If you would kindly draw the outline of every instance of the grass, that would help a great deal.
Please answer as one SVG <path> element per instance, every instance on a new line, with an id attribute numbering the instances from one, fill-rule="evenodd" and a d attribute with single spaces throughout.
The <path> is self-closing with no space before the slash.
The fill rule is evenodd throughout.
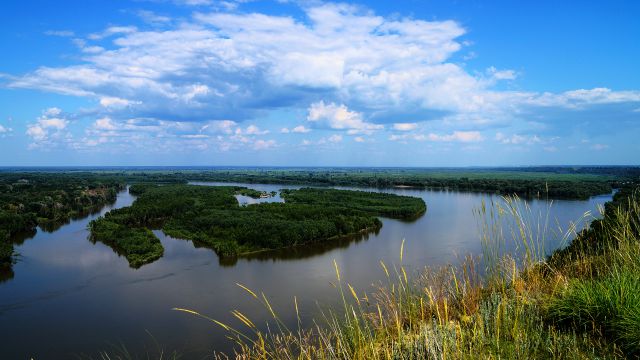
<path id="1" fill-rule="evenodd" d="M 384 277 L 375 292 L 367 293 L 354 288 L 342 276 L 335 262 L 337 296 L 341 299 L 339 307 L 322 310 L 311 327 L 302 327 L 296 297 L 293 310 L 298 318 L 298 327 L 289 328 L 274 310 L 266 294 L 238 285 L 271 316 L 265 327 L 255 323 L 237 309 L 230 312 L 237 320 L 236 324 L 226 324 L 191 309 L 175 308 L 174 310 L 203 318 L 224 329 L 236 346 L 233 354 L 216 354 L 218 359 L 458 359 L 612 359 L 638 358 L 640 352 L 640 193 L 634 192 L 620 207 L 607 210 L 597 227 L 578 232 L 579 224 L 571 224 L 565 232 L 555 231 L 545 213 L 534 214 L 526 204 L 511 196 L 477 210 L 484 250 L 481 258 L 467 257 L 460 265 L 426 269 L 418 274 L 408 274 L 403 264 L 404 240 L 396 265 L 379 264 Z M 584 237 L 597 246 L 597 251 L 585 246 L 570 246 L 547 257 L 543 246 L 547 236 L 559 236 L 563 241 L 573 237 L 582 245 Z"/>

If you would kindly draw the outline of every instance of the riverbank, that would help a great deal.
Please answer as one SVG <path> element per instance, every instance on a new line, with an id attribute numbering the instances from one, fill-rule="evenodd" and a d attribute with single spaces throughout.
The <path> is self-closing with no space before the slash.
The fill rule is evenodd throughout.
<path id="1" fill-rule="evenodd" d="M 400 262 L 395 266 L 379 263 L 386 275 L 375 294 L 369 294 L 353 287 L 341 276 L 339 266 L 335 265 L 337 294 L 342 300 L 342 307 L 327 310 L 314 328 L 287 329 L 264 295 L 241 285 L 244 290 L 270 313 L 273 332 L 263 332 L 248 318 L 238 311 L 234 311 L 238 326 L 219 323 L 239 345 L 237 358 L 370 359 L 525 358 L 584 359 L 635 358 L 640 351 L 640 194 L 627 189 L 620 192 L 608 206 L 603 219 L 594 221 L 589 229 L 572 234 L 570 229 L 564 236 L 576 236 L 570 246 L 547 257 L 539 250 L 537 240 L 531 230 L 540 224 L 527 223 L 527 209 L 511 198 L 480 211 L 485 220 L 483 235 L 484 255 L 482 259 L 469 258 L 461 265 L 427 270 L 412 277 L 402 264 L 404 243 L 400 251 Z M 504 233 L 518 234 L 513 240 L 520 243 L 524 252 L 517 256 L 502 252 L 501 242 L 506 240 Z M 512 218 L 513 228 L 496 228 L 496 220 L 506 216 Z M 190 309 L 175 309 L 200 316 Z"/>

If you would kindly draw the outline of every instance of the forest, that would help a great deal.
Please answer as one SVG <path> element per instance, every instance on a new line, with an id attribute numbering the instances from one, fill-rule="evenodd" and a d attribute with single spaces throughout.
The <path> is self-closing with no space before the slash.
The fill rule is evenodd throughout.
<path id="1" fill-rule="evenodd" d="M 377 216 L 409 220 L 414 219 L 425 213 L 426 205 L 422 199 L 411 197 L 361 191 L 307 188 L 283 191 L 284 203 L 263 203 L 246 206 L 239 206 L 234 194 L 252 194 L 242 187 L 217 187 L 186 185 L 137 185 L 132 187 L 139 196 L 132 206 L 109 211 L 105 216 L 90 223 L 91 239 L 105 243 L 127 259 L 132 267 L 138 267 L 162 256 L 162 245 L 149 229 L 159 228 L 172 237 L 191 240 L 198 244 L 213 248 L 220 256 L 231 257 L 258 251 L 288 247 L 326 240 L 378 229 L 383 225 Z"/>
<path id="2" fill-rule="evenodd" d="M 240 168 L 233 168 L 153 169 L 127 169 L 91 170 L 105 176 L 118 177 L 130 183 L 186 183 L 190 181 L 205 181 L 317 186 L 341 186 L 379 188 L 406 187 L 425 189 L 446 190 L 491 193 L 506 195 L 516 194 L 524 198 L 539 198 L 584 200 L 591 196 L 608 193 L 625 181 L 637 179 L 640 175 L 636 167 L 534 167 L 512 168 L 469 168 L 465 169 L 439 168 Z"/>
<path id="3" fill-rule="evenodd" d="M 613 188 L 619 188 L 636 181 L 640 175 L 640 169 L 636 167 L 551 167 L 440 169 L 398 168 L 151 168 L 147 169 L 125 168 L 67 169 L 47 168 L 31 169 L 0 169 L 0 265 L 9 267 L 16 258 L 11 238 L 20 233 L 33 232 L 38 225 L 44 230 L 53 230 L 70 219 L 86 215 L 115 200 L 117 191 L 124 189 L 126 183 L 131 184 L 130 191 L 132 195 L 140 195 L 148 188 L 157 185 L 185 184 L 191 181 L 210 181 L 256 183 L 274 183 L 286 185 L 371 187 L 376 188 L 406 187 L 493 193 L 507 195 L 516 194 L 524 198 L 585 199 L 594 195 L 610 193 Z M 246 251 L 244 242 L 237 243 L 241 249 L 225 249 L 218 241 L 202 236 L 202 242 L 220 248 L 222 253 L 234 253 Z M 305 204 L 312 200 L 302 195 L 312 192 L 283 193 L 290 203 Z M 247 196 L 258 197 L 262 194 L 255 190 L 244 188 L 233 190 Z M 377 208 L 375 214 L 396 216 L 387 212 L 392 210 Z M 137 249 L 141 253 L 159 253 L 158 249 Z M 152 238 L 149 233 L 137 233 L 139 238 Z M 399 216 L 412 216 L 409 214 L 395 214 Z M 318 197 L 313 196 L 314 201 L 321 201 Z M 277 243 L 287 241 L 273 240 Z"/>
<path id="4" fill-rule="evenodd" d="M 484 170 L 434 169 L 263 169 L 259 170 L 245 169 L 228 169 L 185 174 L 192 181 L 206 181 L 289 184 L 321 186 L 345 186 L 382 188 L 403 187 L 494 193 L 505 195 L 516 194 L 525 198 L 582 199 L 601 194 L 610 193 L 612 189 L 623 177 L 603 174 L 571 174 L 547 171 L 539 172 Z"/>
<path id="5" fill-rule="evenodd" d="M 9 268 L 15 260 L 14 246 L 11 239 L 15 234 L 34 232 L 37 225 L 46 230 L 53 230 L 70 219 L 85 215 L 100 208 L 106 204 L 114 202 L 118 191 L 124 188 L 125 184 L 123 180 L 96 174 L 87 174 L 79 175 L 67 173 L 54 175 L 43 173 L 0 173 L 0 266 Z"/>

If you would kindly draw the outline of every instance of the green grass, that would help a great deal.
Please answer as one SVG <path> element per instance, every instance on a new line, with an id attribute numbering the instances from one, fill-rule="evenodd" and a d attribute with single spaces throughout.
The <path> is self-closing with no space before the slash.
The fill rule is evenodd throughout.
<path id="1" fill-rule="evenodd" d="M 599 332 L 619 343 L 626 352 L 637 354 L 640 350 L 640 278 L 638 272 L 626 271 L 613 273 L 599 279 L 577 280 L 570 281 L 566 289 L 556 298 L 551 303 L 549 312 L 552 317 L 568 326 L 587 332 L 592 331 Z"/>

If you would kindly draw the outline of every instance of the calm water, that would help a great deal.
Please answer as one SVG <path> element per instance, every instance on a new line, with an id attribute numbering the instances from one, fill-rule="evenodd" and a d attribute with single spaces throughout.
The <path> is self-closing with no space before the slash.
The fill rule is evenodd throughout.
<path id="1" fill-rule="evenodd" d="M 483 194 L 403 189 L 393 189 L 386 192 L 422 197 L 427 203 L 427 214 L 413 223 L 383 218 L 383 227 L 379 232 L 359 239 L 257 255 L 253 257 L 221 262 L 212 250 L 194 247 L 190 241 L 170 238 L 156 231 L 165 248 L 164 258 L 136 270 L 129 268 L 126 260 L 101 243 L 93 244 L 88 240 L 87 223 L 111 208 L 130 205 L 134 199 L 126 192 L 120 193 L 115 204 L 88 218 L 73 221 L 50 233 L 40 230 L 16 248 L 22 255 L 21 261 L 14 266 L 14 274 L 0 276 L 0 359 L 60 359 L 83 355 L 96 355 L 98 350 L 110 350 L 123 344 L 131 352 L 157 354 L 155 340 L 166 349 L 179 351 L 187 358 L 202 358 L 216 350 L 230 350 L 230 345 L 222 330 L 210 322 L 171 310 L 174 306 L 193 309 L 219 320 L 239 326 L 230 314 L 232 309 L 239 309 L 257 323 L 264 323 L 267 313 L 235 283 L 241 283 L 254 290 L 264 291 L 286 322 L 294 322 L 293 297 L 297 296 L 303 319 L 309 322 L 319 307 L 315 304 L 330 305 L 336 301 L 336 289 L 330 284 L 335 278 L 333 260 L 337 261 L 344 278 L 360 291 L 373 289 L 372 284 L 383 277 L 378 261 L 397 264 L 401 240 L 406 238 L 404 264 L 416 271 L 427 265 L 439 265 L 457 261 L 464 255 L 481 251 L 476 219 L 472 212 L 484 201 L 498 200 L 492 196 Z M 586 211 L 596 212 L 597 205 L 609 200 L 611 196 L 599 196 L 586 201 L 554 201 L 550 216 L 564 225 L 579 218 Z M 285 186 L 273 185 L 239 184 L 265 191 L 277 191 Z M 546 201 L 531 201 L 533 212 L 545 211 L 550 204 Z M 277 195 L 264 201 L 282 201 Z M 556 240 L 550 240 L 549 247 L 558 246 Z M 239 202 L 251 202 L 240 197 Z"/>

